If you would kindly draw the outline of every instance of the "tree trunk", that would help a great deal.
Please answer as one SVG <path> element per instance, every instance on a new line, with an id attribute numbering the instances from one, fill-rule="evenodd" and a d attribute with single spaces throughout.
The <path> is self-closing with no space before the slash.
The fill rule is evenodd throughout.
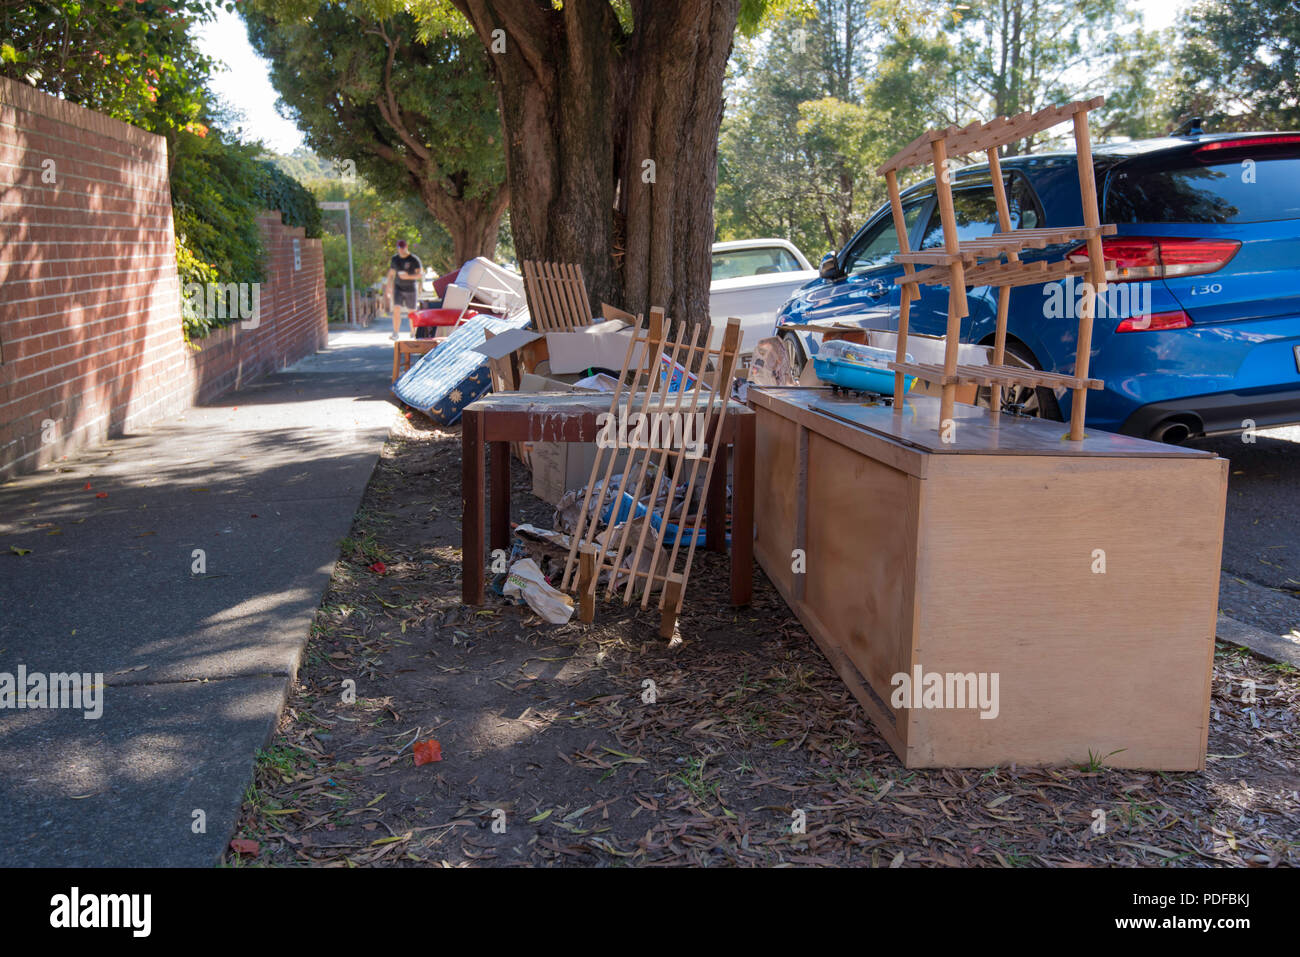
<path id="1" fill-rule="evenodd" d="M 722 85 L 739 9 L 739 1 L 683 0 L 674 3 L 646 1 L 636 5 L 638 15 L 625 68 L 623 88 L 630 93 L 625 109 L 627 143 L 623 154 L 620 205 L 625 217 L 626 246 L 623 295 L 629 311 L 639 312 L 661 304 L 674 319 L 708 323 L 718 139 L 723 110 Z"/>
<path id="2" fill-rule="evenodd" d="M 454 0 L 486 46 L 498 88 L 503 122 L 515 244 L 519 258 L 581 263 L 594 308 L 602 300 L 638 313 L 663 305 L 671 317 L 706 322 L 708 314 L 717 142 L 722 113 L 722 85 L 740 0 L 631 0 L 633 31 L 625 34 L 608 0 L 567 0 L 559 11 L 531 0 Z"/>
<path id="3" fill-rule="evenodd" d="M 423 203 L 433 217 L 445 227 L 452 241 L 452 268 L 479 256 L 493 259 L 498 241 L 500 224 L 509 200 L 509 191 L 503 187 L 490 197 L 477 200 L 450 197 L 442 191 L 440 183 L 428 180 L 417 181 Z"/>
<path id="4" fill-rule="evenodd" d="M 504 209 L 504 203 L 494 211 L 482 209 L 477 217 L 452 231 L 451 236 L 453 247 L 453 264 L 458 265 L 474 258 L 483 257 L 494 260 L 499 234 L 500 224 Z"/>

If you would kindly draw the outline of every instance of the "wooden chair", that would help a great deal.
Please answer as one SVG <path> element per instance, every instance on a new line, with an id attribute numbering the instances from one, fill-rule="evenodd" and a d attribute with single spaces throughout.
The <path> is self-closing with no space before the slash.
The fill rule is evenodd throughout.
<path id="1" fill-rule="evenodd" d="M 989 386 L 993 416 L 999 412 L 1002 386 L 1063 387 L 1073 390 L 1069 439 L 1082 441 L 1087 390 L 1100 389 L 1104 383 L 1088 376 L 1092 327 L 1096 297 L 1106 286 L 1102 236 L 1115 234 L 1115 225 L 1101 226 L 1086 113 L 1103 105 L 1103 96 L 1028 113 L 924 133 L 879 168 L 886 181 L 900 251 L 894 259 L 904 265 L 904 274 L 894 281 L 902 286 L 895 370 L 895 406 L 901 408 L 905 377 L 910 374 L 941 386 L 940 430 L 952 417 L 957 385 L 967 383 Z M 998 151 L 1000 147 L 1070 120 L 1073 124 L 1084 225 L 1013 230 Z M 1056 281 L 1068 275 L 1088 275 L 1080 311 L 1074 375 L 1030 370 L 1004 365 L 1010 288 Z M 986 238 L 959 241 L 949 173 L 951 157 L 981 152 L 987 155 L 1001 230 Z M 910 251 L 897 175 L 899 170 L 932 164 L 945 245 L 941 250 Z M 910 301 L 919 298 L 919 285 L 947 285 L 950 289 L 944 365 L 905 362 Z M 965 288 L 988 285 L 999 287 L 993 363 L 987 366 L 958 366 L 957 359 L 961 319 L 969 314 Z M 1055 263 L 1021 261 L 1020 252 L 1078 240 L 1087 241 L 1087 260 Z"/>
<path id="2" fill-rule="evenodd" d="M 534 326 L 538 332 L 569 332 L 591 325 L 593 321 L 591 306 L 580 265 L 524 261 L 522 265 L 527 300 Z"/>

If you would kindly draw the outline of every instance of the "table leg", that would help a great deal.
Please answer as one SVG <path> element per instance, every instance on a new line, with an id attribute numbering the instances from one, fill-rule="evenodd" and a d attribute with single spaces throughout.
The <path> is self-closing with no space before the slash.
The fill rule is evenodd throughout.
<path id="1" fill-rule="evenodd" d="M 482 413 L 466 411 L 462 420 L 462 602 L 467 605 L 481 605 L 484 597 L 484 558 L 483 537 L 485 468 L 482 435 Z"/>
<path id="2" fill-rule="evenodd" d="M 754 504 L 755 415 L 739 416 L 733 451 L 732 484 L 732 528 L 730 572 L 731 578 L 731 600 L 733 605 L 747 605 L 752 599 Z"/>
<path id="3" fill-rule="evenodd" d="M 510 545 L 510 447 L 508 442 L 490 442 L 490 550 L 501 549 L 509 553 Z"/>
<path id="4" fill-rule="evenodd" d="M 716 457 L 705 496 L 705 512 L 704 521 L 706 550 L 721 553 L 725 552 L 727 467 L 729 446 L 722 443 L 716 452 Z"/>
<path id="5" fill-rule="evenodd" d="M 399 348 L 399 343 L 394 342 L 392 378 L 392 382 L 396 382 L 399 377 L 399 357 L 400 353 Z"/>

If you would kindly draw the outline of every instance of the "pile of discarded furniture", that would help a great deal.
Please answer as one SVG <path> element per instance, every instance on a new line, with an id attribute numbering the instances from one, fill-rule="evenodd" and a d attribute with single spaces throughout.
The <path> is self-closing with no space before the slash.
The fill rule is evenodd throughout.
<path id="1" fill-rule="evenodd" d="M 738 321 L 729 323 L 718 347 L 710 347 L 708 322 L 671 321 L 659 308 L 639 318 L 605 305 L 595 318 L 579 265 L 524 262 L 522 281 L 501 267 L 461 269 L 457 280 L 470 294 L 444 295 L 443 302 L 481 311 L 459 322 L 393 383 L 396 396 L 444 425 L 462 422 L 464 507 L 462 524 L 463 598 L 468 605 L 483 602 L 490 566 L 498 593 L 524 600 L 550 621 L 567 621 L 575 604 L 564 592 L 576 593 L 584 622 L 593 618 L 598 592 L 659 610 L 661 635 L 672 640 L 697 548 L 731 552 L 731 601 L 743 605 L 751 599 L 753 412 L 731 397 L 740 335 Z M 532 468 L 534 494 L 557 507 L 557 529 L 511 528 L 509 495 L 511 455 Z M 549 547 L 559 559 L 552 570 L 539 564 Z M 474 285 L 474 277 L 488 277 L 495 294 Z M 484 547 L 485 506 L 490 505 L 489 540 Z"/>
<path id="2" fill-rule="evenodd" d="M 881 167 L 896 225 L 902 306 L 896 330 L 841 319 L 807 328 L 824 336 L 816 361 L 795 382 L 779 340 L 760 342 L 744 382 L 733 396 L 739 329 L 733 322 L 713 349 L 704 323 L 672 322 L 657 309 L 644 319 L 607 308 L 595 319 L 577 266 L 525 263 L 519 309 L 499 296 L 397 380 L 399 397 L 449 422 L 463 415 L 463 601 L 483 602 L 489 565 L 505 595 L 524 599 L 549 621 L 594 620 L 602 598 L 659 610 L 661 636 L 673 637 L 697 547 L 731 553 L 731 602 L 749 602 L 751 552 L 898 757 L 908 767 L 1105 763 L 1120 767 L 1185 770 L 1204 768 L 1228 463 L 1211 453 L 1084 429 L 1086 393 L 1101 386 L 1088 370 L 1095 297 L 1108 280 L 1101 239 L 1115 230 L 1100 220 L 1087 123 L 1098 98 L 924 133 Z M 1083 196 L 1081 224 L 1013 230 L 998 153 L 1007 143 L 1071 123 Z M 1010 288 L 1085 276 L 1074 370 L 1054 374 L 1021 367 L 1004 348 Z M 946 171 L 953 156 L 983 154 L 990 165 L 1000 230 L 988 238 L 961 239 Z M 944 245 L 915 252 L 908 247 L 898 174 L 932 164 Z M 557 507 L 554 529 L 510 525 L 511 452 L 533 467 L 534 492 Z M 1069 425 L 1004 412 L 999 391 L 1028 385 L 1071 395 Z M 959 342 L 968 286 L 998 287 L 997 328 L 990 347 Z M 945 337 L 910 335 L 907 316 L 923 285 L 947 287 L 948 323 Z M 1087 253 L 1051 263 L 1021 253 L 1081 242 Z"/>

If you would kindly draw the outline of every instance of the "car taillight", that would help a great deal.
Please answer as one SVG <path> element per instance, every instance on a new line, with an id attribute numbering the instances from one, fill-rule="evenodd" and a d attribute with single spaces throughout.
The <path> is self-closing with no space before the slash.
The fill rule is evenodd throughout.
<path id="1" fill-rule="evenodd" d="M 1105 274 L 1108 281 L 1119 282 L 1198 275 L 1213 272 L 1225 266 L 1241 246 L 1241 241 L 1171 237 L 1124 237 L 1103 238 L 1103 259 L 1116 265 Z M 1087 262 L 1086 242 L 1074 248 L 1066 256 L 1073 262 Z"/>
<path id="2" fill-rule="evenodd" d="M 1240 240 L 1181 239 L 1163 238 L 1159 240 L 1161 258 L 1166 277 L 1203 274 L 1218 270 L 1229 262 L 1241 246 Z"/>
<path id="3" fill-rule="evenodd" d="M 1115 268 L 1107 270 L 1106 278 L 1110 281 L 1130 281 L 1161 276 L 1160 249 L 1155 239 L 1121 237 L 1103 238 L 1103 259 L 1115 263 Z M 1083 242 L 1066 256 L 1073 262 L 1088 262 L 1087 245 Z"/>
<path id="4" fill-rule="evenodd" d="M 1130 332 L 1180 329 L 1187 328 L 1193 325 L 1192 319 L 1184 310 L 1173 311 L 1126 318 L 1119 323 L 1116 332 Z"/>

